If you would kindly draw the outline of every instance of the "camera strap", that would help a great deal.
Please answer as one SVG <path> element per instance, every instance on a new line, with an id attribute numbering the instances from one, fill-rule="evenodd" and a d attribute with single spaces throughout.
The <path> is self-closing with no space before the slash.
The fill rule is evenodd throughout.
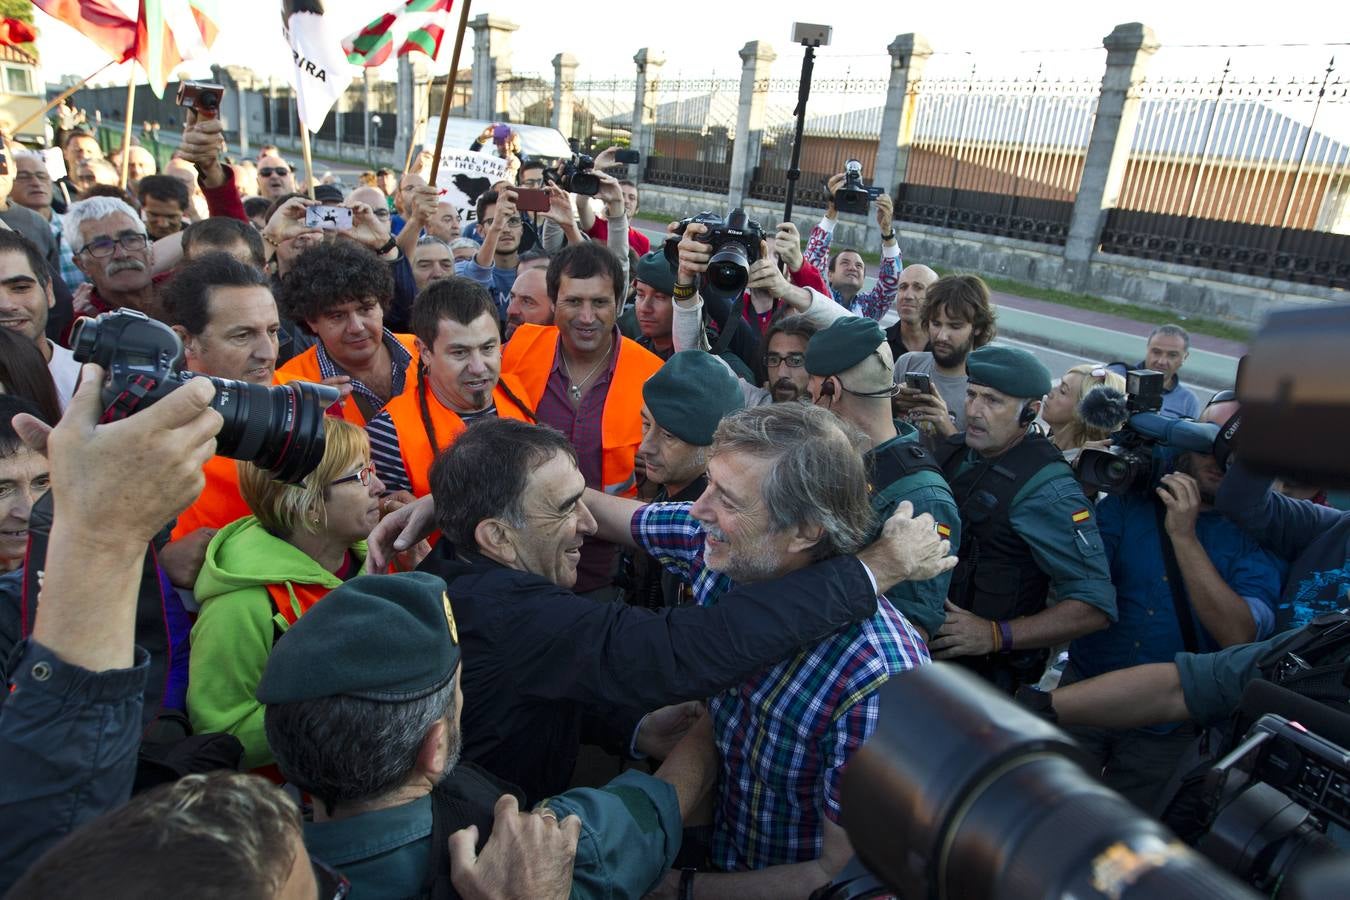
<path id="1" fill-rule="evenodd" d="M 750 301 L 748 291 L 743 293 L 738 301 L 732 303 L 725 327 L 721 329 L 716 344 L 711 351 L 714 356 L 721 356 L 728 350 L 731 339 L 744 318 L 746 309 Z"/>
<path id="2" fill-rule="evenodd" d="M 1184 647 L 1187 652 L 1194 653 L 1198 651 L 1198 642 L 1195 626 L 1183 580 L 1172 543 L 1166 531 L 1165 524 L 1166 509 L 1156 497 L 1153 501 L 1158 534 L 1169 588 Z"/>

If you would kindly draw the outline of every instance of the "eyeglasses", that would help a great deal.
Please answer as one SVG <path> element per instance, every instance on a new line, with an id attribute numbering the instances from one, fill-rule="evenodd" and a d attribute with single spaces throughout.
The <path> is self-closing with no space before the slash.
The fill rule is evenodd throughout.
<path id="1" fill-rule="evenodd" d="M 79 253 L 87 253 L 94 258 L 108 258 L 114 255 L 116 247 L 120 245 L 128 253 L 144 251 L 148 244 L 148 235 L 136 233 L 125 233 L 116 238 L 104 237 L 99 237 L 87 243 Z"/>
<path id="2" fill-rule="evenodd" d="M 342 900 L 347 897 L 350 891 L 350 882 L 348 878 L 329 865 L 311 856 L 310 861 L 317 887 L 317 895 L 320 900 Z"/>
<path id="3" fill-rule="evenodd" d="M 390 218 L 390 211 L 386 208 L 373 208 L 372 211 L 377 218 L 384 219 Z"/>
<path id="4" fill-rule="evenodd" d="M 765 357 L 765 361 L 766 367 L 776 367 L 780 365 L 785 365 L 790 368 L 798 368 L 804 366 L 804 354 L 800 353 L 779 354 L 775 353 L 768 353 Z"/>
<path id="5" fill-rule="evenodd" d="M 31 180 L 40 183 L 50 183 L 51 179 L 48 173 L 42 171 L 36 172 L 27 172 L 19 171 L 14 176 L 14 181 L 19 182 Z"/>
<path id="6" fill-rule="evenodd" d="M 521 227 L 524 221 L 518 216 L 513 216 L 505 220 L 506 227 L 512 228 Z M 485 227 L 491 227 L 496 218 L 485 218 L 480 223 Z"/>
<path id="7" fill-rule="evenodd" d="M 269 167 L 259 168 L 258 173 L 260 177 L 268 177 L 273 175 L 284 176 L 290 174 L 290 169 L 284 165 L 279 167 Z"/>
<path id="8" fill-rule="evenodd" d="M 359 482 L 361 486 L 366 487 L 370 486 L 376 473 L 373 463 L 365 466 L 360 470 L 354 474 L 337 479 L 330 483 L 330 487 L 352 482 Z"/>
<path id="9" fill-rule="evenodd" d="M 544 179 L 541 177 L 530 178 L 522 179 L 519 184 L 522 187 L 533 189 L 541 189 L 544 185 Z"/>

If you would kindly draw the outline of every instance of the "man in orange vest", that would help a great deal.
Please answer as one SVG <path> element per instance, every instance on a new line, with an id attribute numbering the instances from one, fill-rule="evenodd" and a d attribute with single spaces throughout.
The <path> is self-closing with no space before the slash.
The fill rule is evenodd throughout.
<path id="1" fill-rule="evenodd" d="M 196 373 L 267 386 L 274 384 L 280 326 L 277 307 L 264 273 L 224 253 L 208 254 L 183 266 L 160 292 L 165 318 L 184 344 L 185 368 Z M 160 564 L 176 586 L 191 589 L 202 563 L 206 546 L 216 529 L 251 513 L 239 494 L 236 460 L 214 455 L 205 465 L 206 485 L 200 496 L 178 518 L 169 542 L 160 553 Z"/>
<path id="2" fill-rule="evenodd" d="M 429 470 L 437 455 L 449 447 L 466 427 L 481 419 L 499 416 L 535 422 L 534 410 L 524 399 L 525 389 L 514 375 L 501 375 L 502 348 L 495 302 L 484 287 L 468 279 L 452 276 L 430 282 L 419 294 L 412 309 L 411 323 L 421 364 L 417 387 L 393 399 L 367 426 L 374 464 L 388 491 L 407 491 L 418 497 L 430 494 Z"/>
<path id="3" fill-rule="evenodd" d="M 519 325 L 503 354 L 502 375 L 518 377 L 525 390 L 524 400 L 535 410 L 539 422 L 560 430 L 576 450 L 579 468 L 588 486 L 613 494 L 636 496 L 634 461 L 642 436 L 642 384 L 663 365 L 661 359 L 620 334 L 615 321 L 627 287 L 620 261 L 605 247 L 592 241 L 568 246 L 551 260 L 545 280 L 554 312 L 554 326 Z M 617 552 L 614 545 L 588 538 L 582 548 L 575 591 L 603 598 L 612 595 Z"/>
<path id="4" fill-rule="evenodd" d="M 417 361 L 414 337 L 407 334 L 395 334 L 384 327 L 384 317 L 393 298 L 394 286 L 388 266 L 366 248 L 346 239 L 320 243 L 302 252 L 283 280 L 282 301 L 288 317 L 319 338 L 319 343 L 289 361 L 278 371 L 282 381 L 301 380 L 340 385 L 345 392 L 339 409 L 329 411 L 363 427 L 392 399 L 413 389 L 416 381 Z"/>

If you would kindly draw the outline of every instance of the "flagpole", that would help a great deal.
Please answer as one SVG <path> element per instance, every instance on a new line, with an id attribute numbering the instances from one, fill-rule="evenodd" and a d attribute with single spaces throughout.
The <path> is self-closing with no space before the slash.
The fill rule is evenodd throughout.
<path id="1" fill-rule="evenodd" d="M 93 73 L 87 76 L 57 96 L 38 111 L 34 113 L 24 120 L 13 129 L 14 135 L 22 132 L 24 128 L 33 122 L 44 117 L 80 89 L 89 81 L 109 67 L 117 63 L 116 59 L 111 59 Z"/>
<path id="2" fill-rule="evenodd" d="M 303 161 L 305 169 L 308 195 L 311 200 L 315 199 L 315 192 L 309 131 L 307 126 L 304 122 L 300 121 L 301 138 Z"/>
<path id="3" fill-rule="evenodd" d="M 126 107 L 126 115 L 121 152 L 121 160 L 118 187 L 124 190 L 127 188 L 129 168 L 129 152 L 131 144 L 134 100 L 135 76 L 135 67 L 133 64 L 128 80 L 128 85 Z"/>
<path id="4" fill-rule="evenodd" d="M 428 180 L 429 185 L 435 185 L 444 142 L 445 132 L 455 87 L 455 83 L 463 41 L 469 15 L 471 0 L 464 0 L 452 55 L 451 66 L 447 78 L 446 88 L 443 100 L 431 170 Z"/>

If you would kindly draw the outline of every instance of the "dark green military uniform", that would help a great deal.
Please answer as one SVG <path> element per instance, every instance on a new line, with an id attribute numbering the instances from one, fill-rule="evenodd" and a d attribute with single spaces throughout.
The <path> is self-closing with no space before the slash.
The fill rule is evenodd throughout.
<path id="1" fill-rule="evenodd" d="M 1098 608 L 1113 621 L 1117 618 L 1115 595 L 1093 508 L 1059 451 L 1041 435 L 1029 432 L 1002 454 L 988 458 L 966 446 L 964 433 L 947 439 L 936 451 L 962 516 L 962 538 L 950 591 L 950 601 L 980 617 L 997 622 L 1035 614 L 1045 609 L 1048 591 L 1061 600 L 1074 599 Z M 1050 388 L 1049 372 L 1033 355 L 1015 348 L 991 344 L 972 352 L 967 363 L 970 384 L 987 386 L 1012 398 L 1040 399 Z M 1009 692 L 1040 679 L 1048 653 L 1044 649 L 1022 650 L 1015 648 L 999 653 L 956 660 Z M 1027 413 L 1022 424 L 1029 426 L 1034 415 Z"/>
<path id="2" fill-rule="evenodd" d="M 357 577 L 325 596 L 276 643 L 258 688 L 258 699 L 269 707 L 342 696 L 383 703 L 406 703 L 444 690 L 460 670 L 461 654 L 453 612 L 443 579 L 421 572 Z M 451 832 L 476 824 L 479 832 L 479 853 L 490 835 L 495 804 L 500 795 L 519 791 L 466 762 L 455 767 L 434 792 L 397 806 L 330 821 L 304 823 L 305 841 L 311 854 L 343 872 L 352 882 L 351 897 L 456 897 L 450 881 L 446 841 Z M 641 896 L 652 888 L 672 864 L 681 844 L 682 825 L 676 792 L 670 784 L 639 771 L 628 771 L 602 788 L 572 790 L 543 802 L 561 818 L 575 813 L 582 820 L 571 897 Z M 279 752 L 277 764 L 286 775 L 288 762 Z"/>
<path id="3" fill-rule="evenodd" d="M 897 436 L 870 450 L 864 457 L 869 473 L 872 504 L 882 524 L 891 516 L 901 501 L 908 500 L 913 506 L 914 516 L 927 513 L 933 517 L 939 534 L 955 547 L 960 545 L 960 516 L 950 488 L 934 462 L 932 468 L 917 464 L 918 460 L 910 460 L 911 470 L 887 484 L 881 473 L 889 470 L 883 458 L 890 454 L 922 454 L 928 461 L 933 458 L 923 447 L 920 432 L 912 425 L 896 420 Z M 951 575 L 947 572 L 935 578 L 921 582 L 901 582 L 884 594 L 898 610 L 932 637 L 945 621 L 944 602 L 947 598 Z"/>

